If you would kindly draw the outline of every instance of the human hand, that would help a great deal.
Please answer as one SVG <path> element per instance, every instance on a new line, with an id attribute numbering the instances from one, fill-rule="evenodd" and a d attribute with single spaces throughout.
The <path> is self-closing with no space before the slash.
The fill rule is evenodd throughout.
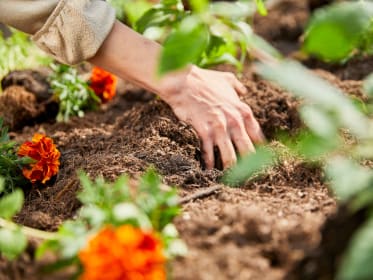
<path id="1" fill-rule="evenodd" d="M 215 166 L 214 151 L 214 146 L 218 146 L 224 168 L 228 168 L 237 162 L 236 150 L 242 156 L 255 150 L 253 143 L 260 143 L 264 141 L 264 136 L 259 125 L 252 112 L 249 106 L 241 101 L 238 95 L 246 93 L 246 88 L 237 79 L 232 73 L 214 71 L 201 69 L 195 66 L 190 66 L 187 70 L 170 74 L 164 77 L 161 82 L 161 90 L 159 93 L 160 97 L 171 106 L 174 112 L 179 119 L 193 126 L 202 140 L 203 157 L 207 168 L 211 169 Z"/>

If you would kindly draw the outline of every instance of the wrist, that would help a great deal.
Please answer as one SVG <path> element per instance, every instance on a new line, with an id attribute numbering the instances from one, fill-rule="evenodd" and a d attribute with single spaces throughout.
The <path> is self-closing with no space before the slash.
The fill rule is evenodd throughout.
<path id="1" fill-rule="evenodd" d="M 198 67 L 194 65 L 189 65 L 181 70 L 168 73 L 160 79 L 159 84 L 158 96 L 165 101 L 168 102 L 178 96 L 182 89 L 185 88 L 190 78 L 194 76 L 198 71 Z"/>

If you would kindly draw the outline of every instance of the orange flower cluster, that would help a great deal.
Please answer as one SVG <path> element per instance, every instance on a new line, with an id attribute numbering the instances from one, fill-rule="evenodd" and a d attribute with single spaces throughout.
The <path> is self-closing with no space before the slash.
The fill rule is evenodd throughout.
<path id="1" fill-rule="evenodd" d="M 165 264 L 165 258 L 162 252 L 162 246 L 160 240 L 156 237 L 154 233 L 147 233 L 130 225 L 124 225 L 117 228 L 108 227 L 102 230 L 89 242 L 88 246 L 79 253 L 79 258 L 84 268 L 84 272 L 81 277 L 81 280 L 162 280 L 166 279 Z"/>
<path id="2" fill-rule="evenodd" d="M 114 75 L 98 67 L 94 67 L 90 78 L 90 86 L 98 97 L 101 99 L 102 103 L 106 103 L 112 99 L 115 95 L 116 91 L 117 79 Z"/>
<path id="3" fill-rule="evenodd" d="M 18 155 L 21 157 L 27 156 L 36 161 L 28 166 L 23 168 L 23 175 L 33 183 L 38 182 L 42 182 L 43 184 L 49 180 L 52 177 L 58 173 L 60 164 L 59 160 L 60 156 L 60 152 L 59 152 L 54 144 L 52 139 L 41 134 L 35 134 L 32 139 L 32 142 L 26 142 L 21 145 L 18 151 Z"/>

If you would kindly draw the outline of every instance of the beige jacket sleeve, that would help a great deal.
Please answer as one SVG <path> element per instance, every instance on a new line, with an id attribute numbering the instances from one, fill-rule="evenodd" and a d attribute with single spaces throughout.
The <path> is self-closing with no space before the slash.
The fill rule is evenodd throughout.
<path id="1" fill-rule="evenodd" d="M 0 0 L 0 22 L 7 24 L 27 33 L 32 34 L 32 40 L 43 50 L 54 57 L 61 62 L 68 64 L 75 64 L 85 60 L 94 56 L 111 30 L 115 20 L 115 11 L 110 5 L 101 0 Z"/>

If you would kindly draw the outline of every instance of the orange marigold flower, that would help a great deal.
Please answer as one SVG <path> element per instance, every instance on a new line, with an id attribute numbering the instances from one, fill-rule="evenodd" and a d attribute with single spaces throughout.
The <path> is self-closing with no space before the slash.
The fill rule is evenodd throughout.
<path id="1" fill-rule="evenodd" d="M 98 67 L 94 67 L 91 74 L 90 81 L 90 86 L 98 97 L 100 98 L 103 103 L 107 103 L 109 101 L 115 96 L 116 90 L 117 80 L 116 76 Z"/>
<path id="2" fill-rule="evenodd" d="M 41 134 L 35 134 L 33 137 L 31 142 L 26 142 L 21 145 L 18 151 L 18 155 L 21 157 L 27 156 L 35 160 L 35 162 L 23 168 L 23 175 L 33 183 L 38 181 L 44 183 L 46 182 L 52 177 L 58 173 L 60 164 L 59 160 L 60 156 L 60 152 L 59 152 L 54 144 L 52 139 Z"/>
<path id="3" fill-rule="evenodd" d="M 89 241 L 88 246 L 79 253 L 79 258 L 84 268 L 84 272 L 81 277 L 81 280 L 162 280 L 166 279 L 165 264 L 165 258 L 162 252 L 162 246 L 160 241 L 153 232 L 145 232 L 130 225 L 124 225 L 117 228 L 106 227 Z"/>

